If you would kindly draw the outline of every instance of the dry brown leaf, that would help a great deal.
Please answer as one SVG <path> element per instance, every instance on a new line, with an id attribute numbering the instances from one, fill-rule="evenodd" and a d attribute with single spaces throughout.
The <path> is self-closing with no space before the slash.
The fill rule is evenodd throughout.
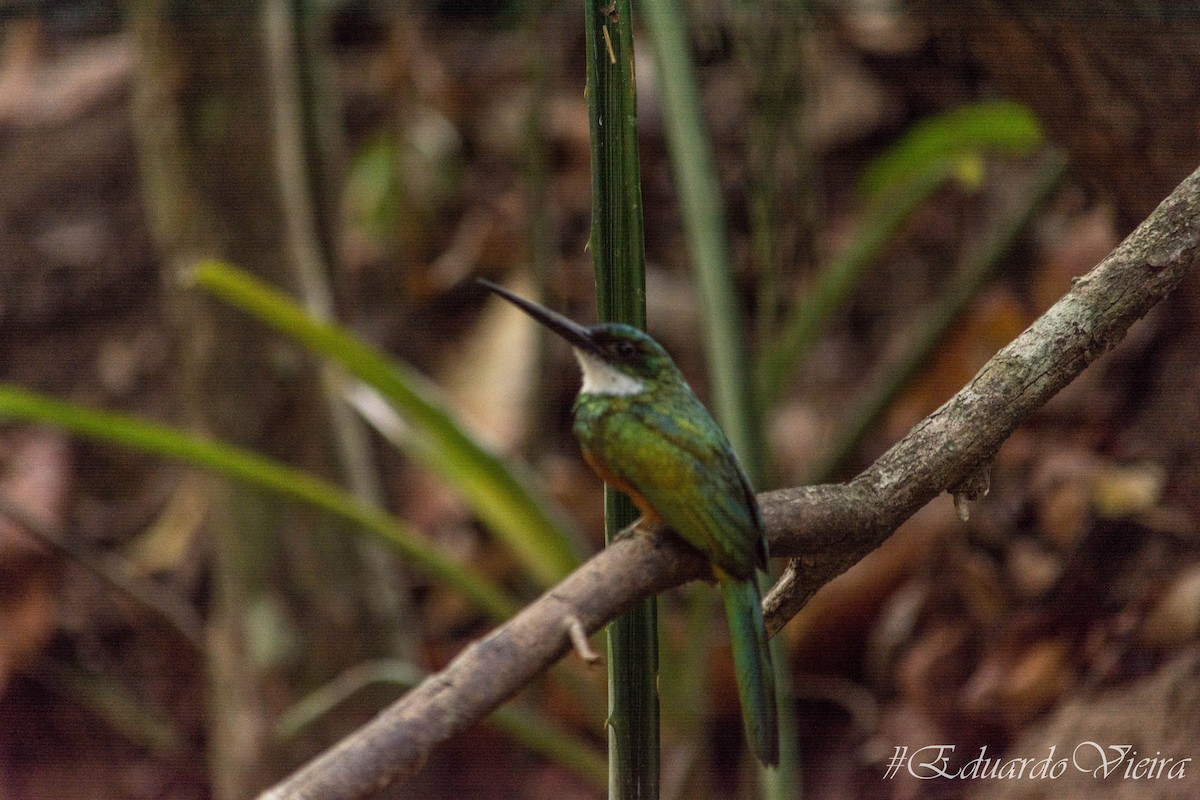
<path id="1" fill-rule="evenodd" d="M 1149 612 L 1139 631 L 1139 637 L 1146 645 L 1162 647 L 1176 646 L 1195 639 L 1200 632 L 1200 565 L 1192 565 L 1177 575 L 1170 585 Z"/>
<path id="2" fill-rule="evenodd" d="M 58 573 L 61 566 L 58 553 L 11 517 L 0 514 L 0 692 L 13 671 L 35 659 L 56 630 L 58 617 Z M 18 435 L 9 448 L 0 480 L 0 494 L 15 511 L 44 525 L 48 531 L 60 529 L 70 480 L 69 447 L 61 434 L 43 429 L 33 429 Z"/>
<path id="3" fill-rule="evenodd" d="M 1076 679 L 1071 659 L 1071 650 L 1067 643 L 1056 639 L 1043 639 L 1020 651 L 1000 650 L 987 654 L 964 689 L 964 704 L 969 710 L 1002 720 L 1013 731 L 1050 706 L 1068 690 Z"/>

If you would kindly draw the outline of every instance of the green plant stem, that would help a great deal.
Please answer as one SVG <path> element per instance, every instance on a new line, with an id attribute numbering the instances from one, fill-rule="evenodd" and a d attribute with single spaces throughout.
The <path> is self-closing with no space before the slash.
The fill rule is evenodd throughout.
<path id="1" fill-rule="evenodd" d="M 715 414 L 754 485 L 761 486 L 764 473 L 763 446 L 753 398 L 751 374 L 743 340 L 743 326 L 732 269 L 725 215 L 713 148 L 704 125 L 697 80 L 688 47 L 687 23 L 678 0 L 645 0 L 642 5 L 647 28 L 656 53 L 668 147 L 675 169 L 675 176 L 689 256 L 694 268 L 701 301 Z"/>
<path id="2" fill-rule="evenodd" d="M 679 0 L 645 0 L 642 7 L 657 58 L 668 146 L 673 162 L 687 245 L 696 276 L 701 299 L 715 414 L 741 461 L 753 486 L 763 487 L 766 461 L 760 421 L 743 334 L 744 328 L 738 303 L 726 230 L 726 222 L 713 148 L 704 124 L 697 78 L 689 51 L 688 26 Z M 765 770 L 762 785 L 766 796 L 791 797 L 799 781 L 794 726 L 782 726 L 781 736 L 792 741 L 783 743 L 780 751 L 791 760 L 781 762 L 779 770 Z M 779 639 L 771 643 L 778 686 L 790 686 L 789 658 Z M 791 720 L 788 692 L 777 692 L 781 720 Z"/>
<path id="3" fill-rule="evenodd" d="M 517 603 L 491 581 L 460 566 L 423 540 L 420 534 L 380 508 L 368 504 L 340 488 L 310 474 L 261 455 L 164 425 L 112 412 L 90 409 L 0 383 L 0 419 L 14 419 L 49 424 L 80 435 L 169 458 L 297 499 L 348 520 L 390 543 L 414 566 L 434 578 L 456 588 L 496 619 L 507 619 L 518 609 Z"/>
<path id="4" fill-rule="evenodd" d="M 643 227 L 633 59 L 631 1 L 619 0 L 609 3 L 585 0 L 588 68 L 586 90 L 589 106 L 593 187 L 592 229 L 588 245 L 592 253 L 597 289 L 598 316 L 604 321 L 622 322 L 644 328 L 646 324 Z"/>
<path id="5" fill-rule="evenodd" d="M 598 314 L 601 320 L 624 322 L 645 328 L 644 245 L 638 153 L 631 0 L 585 0 L 586 86 L 590 123 L 592 182 L 592 229 L 589 241 L 596 277 Z M 656 601 L 649 598 L 608 625 L 609 707 L 609 797 L 657 799 L 659 787 L 659 711 L 657 689 L 658 642 Z M 605 486 L 606 539 L 610 540 L 638 516 L 629 498 Z"/>
<path id="6" fill-rule="evenodd" d="M 840 425 L 838 438 L 807 478 L 808 483 L 824 483 L 834 479 L 844 467 L 866 434 L 878 421 L 894 400 L 916 374 L 979 292 L 993 277 L 997 268 L 1018 238 L 1053 195 L 1066 170 L 1065 160 L 1057 153 L 1046 158 L 1026 191 L 1021 193 L 1023 203 L 995 223 L 986 239 L 969 254 L 957 270 L 954 278 L 930 313 L 924 316 L 909 345 L 888 371 L 853 406 L 845 421 Z"/>

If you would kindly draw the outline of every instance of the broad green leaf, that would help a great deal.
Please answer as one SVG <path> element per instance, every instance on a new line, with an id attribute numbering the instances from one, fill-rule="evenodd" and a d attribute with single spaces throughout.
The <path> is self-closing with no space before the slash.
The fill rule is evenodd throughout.
<path id="1" fill-rule="evenodd" d="M 392 545 L 415 567 L 447 585 L 461 591 L 494 617 L 504 619 L 516 612 L 516 603 L 490 580 L 467 569 L 446 557 L 420 534 L 384 510 L 360 500 L 348 492 L 309 473 L 247 450 L 161 424 L 114 412 L 91 409 L 0 382 L 0 418 L 49 424 L 82 436 L 129 447 L 199 467 L 300 500 L 351 521 Z"/>
<path id="2" fill-rule="evenodd" d="M 870 203 L 882 200 L 897 189 L 935 171 L 947 170 L 954 176 L 977 176 L 981 168 L 979 157 L 984 154 L 1025 155 L 1034 151 L 1044 141 L 1041 129 L 1036 119 L 1026 107 L 1010 101 L 988 101 L 960 107 L 916 123 L 893 145 L 870 164 L 860 179 L 858 190 Z"/>
<path id="3" fill-rule="evenodd" d="M 858 188 L 868 205 L 857 232 L 822 271 L 809 294 L 798 302 L 783 324 L 778 338 L 764 349 L 759 361 L 760 402 L 767 410 L 781 395 L 804 361 L 828 318 L 840 309 L 911 215 L 947 181 L 955 180 L 969 188 L 977 188 L 984 179 L 984 154 L 994 152 L 1010 155 L 1028 154 L 1042 143 L 1042 132 L 1036 120 L 1025 107 L 1005 100 L 967 105 L 917 123 L 894 145 L 873 161 L 861 177 Z"/>
<path id="4" fill-rule="evenodd" d="M 515 473 L 498 457 L 468 435 L 445 408 L 435 388 L 419 374 L 373 350 L 340 327 L 314 319 L 282 293 L 233 266 L 214 260 L 200 262 L 190 274 L 195 283 L 219 298 L 239 308 L 323 356 L 382 396 L 405 424 L 404 436 L 400 437 L 406 452 L 435 472 L 461 493 L 468 505 L 515 554 L 540 584 L 550 586 L 575 568 L 582 558 L 571 531 L 536 495 L 528 481 Z"/>

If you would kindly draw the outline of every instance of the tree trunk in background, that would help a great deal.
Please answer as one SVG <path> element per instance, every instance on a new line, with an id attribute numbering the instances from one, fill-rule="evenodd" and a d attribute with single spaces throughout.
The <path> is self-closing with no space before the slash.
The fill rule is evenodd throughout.
<path id="1" fill-rule="evenodd" d="M 935 32 L 961 41 L 968 56 L 977 61 L 1003 93 L 1030 106 L 1055 141 L 1068 151 L 1077 172 L 1115 203 L 1123 233 L 1142 220 L 1200 161 L 1200 4 L 1193 0 L 1139 0 L 969 0 L 965 2 L 921 2 L 922 18 Z"/>
<path id="2" fill-rule="evenodd" d="M 303 152 L 280 160 L 280 127 L 303 140 L 299 120 L 280 114 L 278 73 L 269 59 L 266 14 L 293 6 L 232 1 L 200 3 L 141 0 L 130 9 L 139 55 L 134 111 L 146 197 L 180 339 L 180 387 L 194 424 L 208 433 L 327 476 L 343 473 L 331 431 L 341 424 L 323 392 L 319 374 L 303 352 L 275 338 L 250 318 L 178 287 L 178 272 L 198 256 L 220 256 L 309 301 L 314 280 L 327 291 L 328 276 L 300 271 L 296 242 L 314 246 L 312 263 L 323 269 L 328 238 L 297 228 L 287 174 L 309 181 Z M 211 689 L 210 768 L 217 798 L 245 798 L 284 774 L 347 727 L 312 732 L 303 743 L 277 743 L 270 728 L 277 716 L 305 693 L 359 660 L 394 653 L 399 639 L 397 605 L 381 608 L 370 577 L 380 575 L 377 554 L 364 554 L 356 533 L 341 523 L 240 485 L 223 485 L 212 506 L 213 582 L 209 648 Z M 311 198 L 310 181 L 300 196 Z"/>

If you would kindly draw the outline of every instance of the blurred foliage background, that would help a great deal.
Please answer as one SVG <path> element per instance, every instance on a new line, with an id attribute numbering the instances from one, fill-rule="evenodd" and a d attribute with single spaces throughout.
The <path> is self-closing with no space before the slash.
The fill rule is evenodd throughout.
<path id="1" fill-rule="evenodd" d="M 600 491 L 568 432 L 577 372 L 568 352 L 472 283 L 486 275 L 585 322 L 596 318 L 588 241 L 591 203 L 582 10 L 572 3 L 136 1 L 119 7 L 85 2 L 0 3 L 0 754 L 0 796 L 7 798 L 247 798 L 350 730 L 603 543 Z M 1098 260 L 1200 161 L 1195 127 L 1200 17 L 1187 3 L 1116 10 L 1098 2 L 913 4 L 700 1 L 654 4 L 635 31 L 649 325 L 729 430 L 764 488 L 847 478 L 937 406 Z M 1200 629 L 1197 305 L 1194 279 L 1001 450 L 989 495 L 964 523 L 940 500 L 904 526 L 890 544 L 823 591 L 780 636 L 791 665 L 793 727 L 807 797 L 1034 797 L 1038 786 L 882 779 L 892 748 L 940 743 L 1034 758 L 1089 738 L 1185 758 L 1197 733 L 1196 642 Z M 604 675 L 570 658 L 486 725 L 443 747 L 398 797 L 604 797 Z M 709 587 L 688 587 L 661 597 L 662 795 L 736 797 L 763 793 L 745 756 L 723 629 Z M 1162 783 L 1100 784 L 1074 775 L 1088 796 L 1161 797 Z M 1194 769 L 1170 791 L 1196 793 Z"/>

